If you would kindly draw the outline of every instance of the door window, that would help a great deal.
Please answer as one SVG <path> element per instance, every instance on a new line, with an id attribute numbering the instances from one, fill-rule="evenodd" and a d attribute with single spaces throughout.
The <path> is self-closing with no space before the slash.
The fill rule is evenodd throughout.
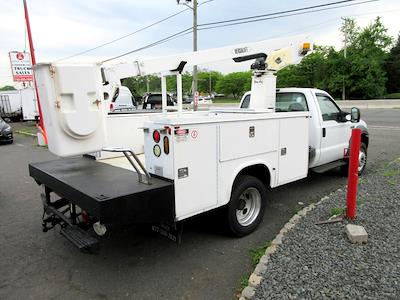
<path id="1" fill-rule="evenodd" d="M 243 100 L 241 107 L 242 108 L 247 108 L 249 107 L 250 99 L 250 94 L 248 94 L 248 96 L 247 94 Z"/>
<path id="2" fill-rule="evenodd" d="M 333 100 L 329 97 L 323 94 L 317 94 L 316 96 L 319 104 L 323 120 L 323 121 L 336 120 L 337 120 L 338 112 L 339 114 L 340 110 Z"/>

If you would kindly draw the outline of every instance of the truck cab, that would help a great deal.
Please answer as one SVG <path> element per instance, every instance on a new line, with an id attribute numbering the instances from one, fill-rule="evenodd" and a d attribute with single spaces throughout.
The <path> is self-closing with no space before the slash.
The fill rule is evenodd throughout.
<path id="1" fill-rule="evenodd" d="M 318 172 L 322 172 L 332 168 L 340 166 L 344 172 L 347 170 L 347 156 L 352 128 L 360 128 L 362 131 L 362 143 L 359 158 L 359 173 L 361 174 L 365 169 L 369 137 L 366 123 L 359 118 L 359 109 L 353 108 L 354 114 L 358 114 L 358 117 L 352 119 L 351 114 L 340 109 L 340 108 L 329 94 L 323 90 L 310 88 L 282 88 L 276 90 L 276 112 L 290 112 L 307 111 L 310 113 L 309 132 L 309 168 Z M 251 101 L 251 92 L 246 92 L 242 98 L 239 107 L 242 109 L 248 109 Z"/>

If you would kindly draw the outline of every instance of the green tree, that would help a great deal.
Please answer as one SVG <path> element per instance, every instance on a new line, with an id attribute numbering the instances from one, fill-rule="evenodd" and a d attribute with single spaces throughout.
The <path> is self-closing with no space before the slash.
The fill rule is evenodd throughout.
<path id="1" fill-rule="evenodd" d="M 242 94 L 249 90 L 251 86 L 251 78 L 252 72 L 234 72 L 226 75 L 219 79 L 216 86 L 216 91 L 222 93 L 226 95 L 231 95 L 235 98 L 239 98 Z"/>
<path id="2" fill-rule="evenodd" d="M 186 72 L 182 74 L 182 90 L 184 95 L 186 95 L 191 94 L 192 84 L 192 76 L 190 73 Z M 167 76 L 167 91 L 172 93 L 176 92 L 176 76 L 174 75 L 170 75 L 172 76 Z"/>
<path id="3" fill-rule="evenodd" d="M 385 60 L 388 55 L 388 49 L 392 42 L 392 38 L 387 34 L 387 30 L 378 17 L 374 22 L 362 29 L 359 28 L 353 19 L 344 19 L 341 29 L 344 36 L 344 40 L 347 48 L 337 51 L 332 47 L 326 47 L 316 46 L 313 53 L 304 58 L 300 64 L 288 67 L 278 72 L 277 83 L 278 87 L 286 87 L 290 86 L 299 87 L 313 87 L 323 89 L 329 91 L 334 97 L 340 97 L 344 83 L 346 90 L 347 98 L 363 98 L 367 99 L 372 98 L 379 97 L 385 94 L 385 85 L 387 81 L 385 67 Z"/>
<path id="4" fill-rule="evenodd" d="M 146 76 L 138 76 L 127 78 L 122 81 L 122 85 L 128 87 L 132 93 L 135 97 L 140 97 L 144 95 L 147 91 L 147 85 L 149 85 L 149 91 L 152 92 L 159 92 L 161 89 L 161 83 L 160 78 L 154 75 L 150 75 Z"/>
<path id="5" fill-rule="evenodd" d="M 345 76 L 346 88 L 348 98 L 364 98 L 368 99 L 378 97 L 385 94 L 385 87 L 387 79 L 384 64 L 388 54 L 388 49 L 392 43 L 392 38 L 387 34 L 387 30 L 381 21 L 380 17 L 377 17 L 374 22 L 358 32 L 354 33 L 354 38 L 349 44 L 347 48 L 347 54 L 344 71 Z"/>
<path id="6" fill-rule="evenodd" d="M 220 72 L 214 71 L 202 71 L 198 73 L 198 91 L 201 93 L 211 94 L 212 92 L 216 90 L 216 86 L 218 82 L 223 76 Z"/>
<path id="7" fill-rule="evenodd" d="M 0 87 L 0 91 L 4 91 L 17 90 L 12 86 L 8 85 L 4 85 L 6 86 Z"/>
<path id="8" fill-rule="evenodd" d="M 328 57 L 332 56 L 335 50 L 331 47 L 314 46 L 314 52 L 304 58 L 301 64 L 296 65 L 292 65 L 279 71 L 277 75 L 277 87 L 314 87 L 323 89 L 326 88 L 327 84 L 325 81 L 328 64 L 327 63 Z"/>
<path id="9" fill-rule="evenodd" d="M 400 33 L 397 40 L 397 41 L 393 48 L 390 51 L 385 63 L 384 67 L 387 74 L 387 78 L 388 78 L 386 85 L 387 91 L 389 93 L 396 93 L 400 92 Z"/>

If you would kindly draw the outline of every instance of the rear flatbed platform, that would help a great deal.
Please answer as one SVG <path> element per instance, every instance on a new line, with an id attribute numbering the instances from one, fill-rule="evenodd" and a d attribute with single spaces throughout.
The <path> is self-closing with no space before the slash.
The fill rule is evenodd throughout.
<path id="1" fill-rule="evenodd" d="M 175 221 L 174 183 L 168 180 L 152 177 L 152 184 L 150 185 L 138 182 L 136 173 L 125 169 L 98 162 L 93 159 L 85 157 L 76 157 L 29 164 L 29 173 L 38 183 L 43 185 L 61 197 L 76 205 L 98 219 L 102 223 L 145 223 L 164 222 L 171 223 Z"/>

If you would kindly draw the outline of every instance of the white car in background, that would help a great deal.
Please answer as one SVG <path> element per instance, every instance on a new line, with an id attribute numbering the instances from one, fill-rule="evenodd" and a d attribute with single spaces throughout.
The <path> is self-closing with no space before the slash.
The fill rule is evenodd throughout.
<path id="1" fill-rule="evenodd" d="M 201 105 L 201 104 L 208 105 L 212 104 L 213 103 L 212 98 L 213 97 L 207 96 L 199 96 L 198 104 Z M 189 103 L 192 105 L 194 104 L 193 99 L 193 97 L 191 97 L 192 101 Z"/>
<path id="2" fill-rule="evenodd" d="M 109 112 L 122 112 L 136 110 L 137 106 L 136 101 L 128 87 L 122 86 L 121 86 L 117 95 L 110 103 L 109 110 Z"/>

